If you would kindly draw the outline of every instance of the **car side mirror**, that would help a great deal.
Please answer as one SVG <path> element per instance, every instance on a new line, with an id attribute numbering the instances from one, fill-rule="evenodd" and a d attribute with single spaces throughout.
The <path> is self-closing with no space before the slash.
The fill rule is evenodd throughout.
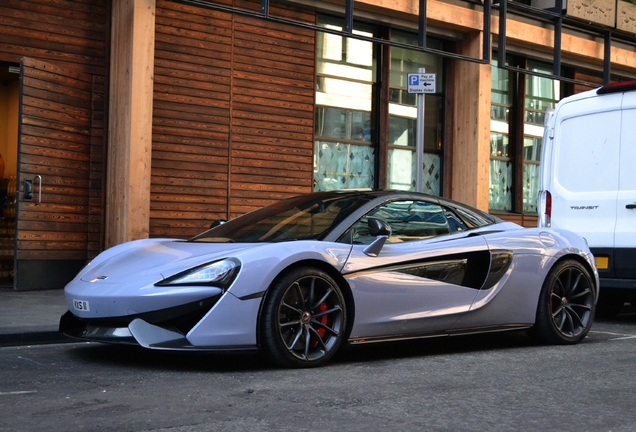
<path id="1" fill-rule="evenodd" d="M 362 251 L 367 255 L 373 257 L 377 257 L 381 251 L 387 239 L 387 238 L 391 236 L 391 229 L 389 224 L 381 220 L 374 218 L 368 218 L 368 224 L 369 234 L 376 237 L 376 239 Z"/>
<path id="2" fill-rule="evenodd" d="M 381 236 L 387 236 L 387 237 L 391 235 L 391 229 L 389 224 L 379 219 L 373 218 L 368 218 L 368 224 L 369 234 L 376 237 Z"/>
<path id="3" fill-rule="evenodd" d="M 223 219 L 218 219 L 211 223 L 211 224 L 209 228 L 211 229 L 221 225 L 225 224 L 227 221 Z"/>

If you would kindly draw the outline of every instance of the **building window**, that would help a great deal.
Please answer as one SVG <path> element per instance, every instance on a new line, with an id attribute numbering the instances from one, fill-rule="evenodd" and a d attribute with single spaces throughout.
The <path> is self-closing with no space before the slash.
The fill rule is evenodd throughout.
<path id="1" fill-rule="evenodd" d="M 425 68 L 427 73 L 436 73 L 436 94 L 426 95 L 425 109 L 424 154 L 422 172 L 423 191 L 436 195 L 441 195 L 442 140 L 443 120 L 443 62 L 441 57 L 404 48 L 392 47 L 385 49 L 365 41 L 319 31 L 317 35 L 315 143 L 314 147 L 314 191 L 360 188 L 386 188 L 408 190 L 416 190 L 416 134 L 417 112 L 416 95 L 408 94 L 407 77 L 409 73 L 417 73 L 419 68 Z M 405 45 L 417 46 L 417 35 L 391 29 L 390 39 Z M 319 25 L 326 29 L 341 31 L 342 20 L 319 16 Z M 353 33 L 372 37 L 378 30 L 355 23 Z M 442 42 L 428 38 L 427 47 L 443 49 Z M 382 49 L 388 54 L 384 66 L 378 63 L 377 59 Z M 389 100 L 380 105 L 380 95 Z M 379 71 L 388 75 L 378 80 Z M 384 29 L 387 36 L 390 29 Z"/>
<path id="2" fill-rule="evenodd" d="M 546 110 L 554 108 L 560 97 L 560 82 L 528 74 L 524 76 L 497 67 L 497 61 L 493 61 L 491 102 L 490 171 L 489 205 L 491 211 L 502 211 L 522 213 L 536 213 L 536 202 L 539 184 L 539 167 Z M 514 64 L 535 72 L 551 74 L 551 67 L 537 62 L 516 59 Z"/>
<path id="3" fill-rule="evenodd" d="M 420 68 L 424 68 L 427 73 L 436 73 L 437 94 L 425 96 L 425 109 L 424 154 L 422 172 L 422 191 L 436 195 L 441 195 L 442 133 L 442 120 L 443 116 L 442 105 L 443 98 L 439 89 L 443 88 L 442 60 L 439 56 L 391 46 L 389 105 L 388 156 L 388 189 L 416 190 L 416 134 L 417 112 L 416 95 L 407 93 L 407 77 L 409 73 L 417 73 Z M 391 40 L 405 44 L 417 46 L 417 35 L 392 30 Z M 442 42 L 427 39 L 427 47 L 442 49 Z"/>
<path id="4" fill-rule="evenodd" d="M 523 213 L 537 213 L 537 199 L 539 188 L 541 146 L 542 144 L 546 111 L 555 107 L 561 96 L 559 82 L 538 76 L 526 75 L 525 82 L 525 105 L 523 144 Z M 528 69 L 532 71 L 550 74 L 552 71 L 549 65 L 544 65 L 534 62 L 528 62 Z"/>
<path id="5" fill-rule="evenodd" d="M 510 78 L 511 73 L 507 70 L 497 68 L 497 61 L 493 61 L 492 80 L 491 107 L 490 160 L 490 174 L 489 205 L 491 210 L 512 211 L 512 192 L 513 188 L 512 163 L 510 144 L 510 123 L 512 104 L 512 84 Z"/>
<path id="6" fill-rule="evenodd" d="M 364 188 L 375 188 L 376 145 L 376 137 L 372 115 L 374 87 L 376 80 L 376 67 L 373 43 L 328 33 L 317 33 L 317 72 L 314 164 L 314 190 L 319 191 L 339 189 Z M 337 20 L 321 17 L 319 24 L 325 28 L 341 30 Z M 373 36 L 372 30 L 356 29 L 353 33 L 368 36 Z"/>

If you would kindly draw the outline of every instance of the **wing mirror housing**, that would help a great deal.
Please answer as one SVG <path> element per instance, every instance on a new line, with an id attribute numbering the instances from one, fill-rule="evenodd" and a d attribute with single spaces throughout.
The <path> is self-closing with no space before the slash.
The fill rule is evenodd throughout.
<path id="1" fill-rule="evenodd" d="M 214 221 L 213 221 L 210 226 L 209 229 L 211 229 L 221 225 L 225 224 L 227 221 L 223 219 L 219 219 Z"/>
<path id="2" fill-rule="evenodd" d="M 367 255 L 373 257 L 377 257 L 381 251 L 386 241 L 391 235 L 391 229 L 389 224 L 379 219 L 373 218 L 368 218 L 368 224 L 369 234 L 376 237 L 376 239 L 362 251 Z"/>
<path id="3" fill-rule="evenodd" d="M 368 218 L 368 224 L 369 234 L 376 237 L 381 236 L 385 236 L 389 237 L 391 234 L 391 229 L 388 223 L 376 218 Z"/>

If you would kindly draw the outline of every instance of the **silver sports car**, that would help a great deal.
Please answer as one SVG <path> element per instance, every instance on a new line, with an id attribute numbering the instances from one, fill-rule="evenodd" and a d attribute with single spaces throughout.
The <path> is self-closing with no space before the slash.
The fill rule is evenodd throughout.
<path id="1" fill-rule="evenodd" d="M 260 350 L 275 364 L 288 367 L 310 367 L 325 364 L 343 344 L 355 345 L 382 341 L 526 329 L 542 343 L 573 344 L 582 340 L 592 325 L 598 292 L 598 277 L 593 258 L 584 240 L 569 230 L 525 229 L 454 201 L 416 193 L 393 191 L 337 191 L 300 195 L 227 221 L 215 221 L 212 228 L 190 239 L 147 239 L 125 243 L 102 252 L 64 288 L 69 311 L 61 317 L 60 330 L 69 336 L 92 341 L 140 345 L 155 350 Z"/>

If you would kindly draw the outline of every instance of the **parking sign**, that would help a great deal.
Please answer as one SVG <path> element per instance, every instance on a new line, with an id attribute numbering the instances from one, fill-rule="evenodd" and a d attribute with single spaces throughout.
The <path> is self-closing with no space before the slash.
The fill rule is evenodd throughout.
<path id="1" fill-rule="evenodd" d="M 430 73 L 428 74 L 424 73 L 419 73 L 415 74 L 408 74 L 408 93 L 422 94 L 435 93 L 436 91 L 436 73 Z"/>

